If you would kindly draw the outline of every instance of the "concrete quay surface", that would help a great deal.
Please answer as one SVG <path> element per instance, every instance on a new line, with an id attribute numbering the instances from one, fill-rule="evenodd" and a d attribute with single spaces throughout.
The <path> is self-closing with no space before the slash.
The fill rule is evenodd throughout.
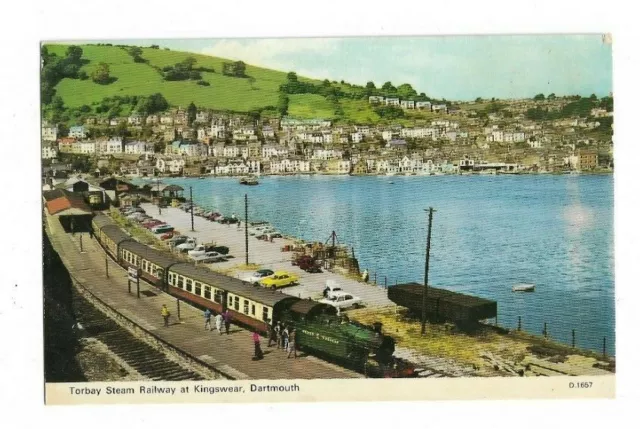
<path id="1" fill-rule="evenodd" d="M 284 270 L 299 276 L 298 285 L 282 288 L 282 292 L 305 299 L 308 298 L 317 299 L 321 298 L 326 281 L 330 279 L 335 280 L 345 291 L 363 299 L 365 306 L 374 307 L 395 306 L 388 298 L 386 288 L 357 281 L 325 270 L 321 273 L 308 273 L 296 266 L 292 266 L 291 262 L 292 252 L 281 252 L 282 246 L 295 243 L 291 239 L 277 238 L 270 242 L 258 239 L 249 235 L 249 263 L 273 270 Z M 206 264 L 212 269 L 224 271 L 229 275 L 242 279 L 249 276 L 253 272 L 238 268 L 245 263 L 245 239 L 244 220 L 240 229 L 235 225 L 225 225 L 194 215 L 194 231 L 191 231 L 191 215 L 177 208 L 170 207 L 162 209 L 162 213 L 158 215 L 158 206 L 144 202 L 141 206 L 148 215 L 168 223 L 183 235 L 196 238 L 199 243 L 214 243 L 229 247 L 232 258 L 225 262 Z"/>
<path id="2" fill-rule="evenodd" d="M 57 218 L 47 216 L 47 231 L 54 247 L 74 279 L 102 301 L 140 326 L 165 341 L 232 377 L 238 379 L 329 379 L 364 378 L 362 375 L 309 355 L 300 354 L 297 359 L 287 359 L 286 353 L 273 347 L 267 347 L 267 340 L 263 338 L 261 344 L 265 359 L 253 361 L 253 344 L 251 332 L 232 324 L 229 336 L 204 329 L 204 318 L 202 312 L 184 302 L 180 303 L 180 319 L 178 319 L 177 302 L 175 298 L 144 282 L 140 282 L 140 298 L 136 298 L 136 285 L 132 283 L 132 293 L 128 292 L 126 271 L 107 256 L 98 242 L 87 233 L 72 235 L 64 232 Z M 171 312 L 170 325 L 164 328 L 160 312 L 163 304 L 167 305 Z M 106 277 L 105 263 L 108 265 L 109 278 Z"/>

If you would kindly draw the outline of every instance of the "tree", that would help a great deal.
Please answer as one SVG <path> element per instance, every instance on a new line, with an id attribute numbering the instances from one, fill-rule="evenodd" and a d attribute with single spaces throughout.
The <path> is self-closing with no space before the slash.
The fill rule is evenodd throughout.
<path id="1" fill-rule="evenodd" d="M 370 89 L 372 90 L 376 89 L 376 87 L 374 83 L 375 82 L 370 81 L 366 83 L 366 89 Z"/>
<path id="2" fill-rule="evenodd" d="M 294 72 L 291 72 L 287 73 L 287 81 L 290 82 L 296 82 L 298 81 L 297 74 Z"/>
<path id="3" fill-rule="evenodd" d="M 556 97 L 555 93 L 552 93 L 548 95 L 547 98 L 549 100 L 555 100 L 556 98 Z"/>
<path id="4" fill-rule="evenodd" d="M 390 81 L 388 81 L 384 83 L 381 89 L 383 89 L 381 90 L 388 93 L 392 92 L 394 93 L 396 92 L 396 88 L 394 87 Z"/>
<path id="5" fill-rule="evenodd" d="M 136 46 L 129 48 L 128 53 L 133 57 L 134 61 L 140 63 L 145 61 L 142 57 L 142 53 L 143 53 L 142 49 L 139 47 Z"/>
<path id="6" fill-rule="evenodd" d="M 286 93 L 282 92 L 280 92 L 277 107 L 278 112 L 283 116 L 287 115 L 288 111 L 289 98 L 288 97 Z"/>
<path id="7" fill-rule="evenodd" d="M 407 83 L 403 84 L 402 84 L 397 88 L 397 92 L 399 96 L 407 98 L 409 97 L 413 97 L 417 95 L 417 92 L 413 89 L 411 85 Z"/>
<path id="8" fill-rule="evenodd" d="M 540 101 L 545 100 L 545 98 L 544 94 L 540 93 L 540 94 L 535 95 L 533 99 L 535 101 Z"/>
<path id="9" fill-rule="evenodd" d="M 197 112 L 197 108 L 193 102 L 191 102 L 187 108 L 187 122 L 189 126 L 191 126 L 195 120 Z"/>
<path id="10" fill-rule="evenodd" d="M 78 46 L 72 45 L 67 48 L 66 55 L 71 61 L 75 62 L 79 62 L 83 54 L 83 49 Z"/>
<path id="11" fill-rule="evenodd" d="M 190 56 L 183 60 L 181 64 L 185 66 L 186 70 L 192 70 L 193 66 L 197 63 L 197 61 L 194 57 Z"/>
<path id="12" fill-rule="evenodd" d="M 479 103 L 483 101 L 484 100 L 480 97 L 477 97 L 475 100 L 476 103 Z"/>
<path id="13" fill-rule="evenodd" d="M 109 65 L 103 62 L 98 65 L 98 67 L 92 72 L 91 77 L 94 82 L 100 84 L 107 84 L 111 81 Z"/>
<path id="14" fill-rule="evenodd" d="M 598 98 L 595 94 L 591 94 L 591 97 L 590 95 L 589 99 L 594 101 L 598 100 Z"/>

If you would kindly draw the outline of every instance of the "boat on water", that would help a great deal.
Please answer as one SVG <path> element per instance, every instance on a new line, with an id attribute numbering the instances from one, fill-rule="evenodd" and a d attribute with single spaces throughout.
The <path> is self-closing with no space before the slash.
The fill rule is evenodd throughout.
<path id="1" fill-rule="evenodd" d="M 524 284 L 518 284 L 513 286 L 512 289 L 513 292 L 534 292 L 535 288 L 535 284 L 526 284 L 522 283 Z"/>
<path id="2" fill-rule="evenodd" d="M 259 183 L 256 177 L 244 177 L 240 179 L 239 183 L 243 185 L 258 185 Z"/>

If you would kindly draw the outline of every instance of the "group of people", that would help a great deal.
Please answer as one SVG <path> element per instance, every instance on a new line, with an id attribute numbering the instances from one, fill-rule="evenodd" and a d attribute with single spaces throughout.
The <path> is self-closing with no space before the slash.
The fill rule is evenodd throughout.
<path id="1" fill-rule="evenodd" d="M 223 333 L 223 325 L 226 333 L 228 336 L 231 322 L 231 315 L 227 308 L 223 313 L 219 313 L 215 318 L 215 328 L 221 336 Z M 205 323 L 204 328 L 213 331 L 214 327 L 211 320 L 212 318 L 212 312 L 207 308 L 204 313 Z"/>
<path id="2" fill-rule="evenodd" d="M 272 343 L 276 344 L 277 349 L 281 349 L 288 352 L 287 358 L 290 358 L 292 353 L 296 359 L 297 358 L 296 341 L 296 337 L 297 333 L 295 328 L 284 325 L 282 322 L 279 321 L 271 327 L 268 345 L 268 347 L 272 347 Z"/>

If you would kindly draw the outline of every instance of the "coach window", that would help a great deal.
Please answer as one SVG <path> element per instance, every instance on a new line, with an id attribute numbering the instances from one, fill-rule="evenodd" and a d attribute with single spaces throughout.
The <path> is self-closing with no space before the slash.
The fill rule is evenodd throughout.
<path id="1" fill-rule="evenodd" d="M 251 307 L 251 315 L 255 316 L 255 311 L 256 309 L 255 304 L 252 304 Z"/>
<path id="2" fill-rule="evenodd" d="M 229 295 L 228 300 L 228 306 L 231 307 L 233 306 L 233 296 L 231 295 Z"/>
<path id="3" fill-rule="evenodd" d="M 171 285 L 173 285 L 173 274 L 171 273 L 169 273 L 168 278 L 168 283 Z"/>
<path id="4" fill-rule="evenodd" d="M 214 289 L 214 302 L 222 304 L 223 302 L 223 291 L 218 289 Z"/>
<path id="5" fill-rule="evenodd" d="M 210 300 L 211 298 L 211 287 L 207 285 L 205 285 L 204 288 L 204 296 L 205 298 Z"/>
<path id="6" fill-rule="evenodd" d="M 177 276 L 178 278 L 177 286 L 182 289 L 183 287 L 184 277 L 182 276 Z"/>
<path id="7" fill-rule="evenodd" d="M 236 311 L 239 311 L 240 305 L 240 301 L 238 296 L 237 295 L 234 299 L 234 307 Z"/>
<path id="8" fill-rule="evenodd" d="M 243 299 L 243 313 L 248 314 L 249 314 L 249 301 L 245 299 L 244 301 Z"/>
<path id="9" fill-rule="evenodd" d="M 186 279 L 186 289 L 188 292 L 192 292 L 192 280 L 190 279 Z"/>
<path id="10" fill-rule="evenodd" d="M 267 322 L 269 319 L 269 311 L 268 307 L 263 307 L 263 313 L 262 317 L 263 321 Z"/>
<path id="11" fill-rule="evenodd" d="M 196 295 L 201 296 L 201 283 L 197 282 L 194 282 L 194 285 L 195 291 L 194 291 Z"/>

